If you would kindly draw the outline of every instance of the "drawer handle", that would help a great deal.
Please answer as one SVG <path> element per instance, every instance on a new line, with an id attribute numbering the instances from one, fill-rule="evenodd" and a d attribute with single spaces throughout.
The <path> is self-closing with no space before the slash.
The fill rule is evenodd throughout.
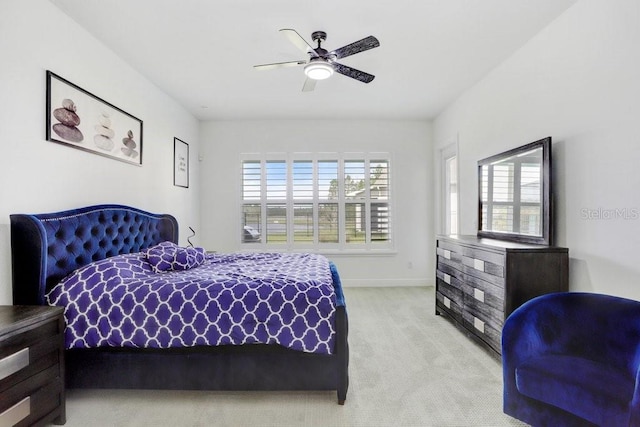
<path id="1" fill-rule="evenodd" d="M 26 418 L 30 415 L 30 397 L 27 397 L 22 400 L 6 410 L 0 414 L 0 426 L 12 426 L 18 423 Z"/>
<path id="2" fill-rule="evenodd" d="M 25 348 L 0 360 L 0 379 L 3 379 L 7 377 L 29 365 L 29 348 Z"/>
<path id="3" fill-rule="evenodd" d="M 484 272 L 485 264 L 483 260 L 475 259 L 474 260 L 474 268 L 476 269 Z"/>
<path id="4" fill-rule="evenodd" d="M 448 284 L 451 284 L 451 276 L 445 273 L 444 276 L 444 282 Z"/>
<path id="5" fill-rule="evenodd" d="M 443 301 L 446 308 L 450 309 L 451 307 L 451 302 L 449 298 L 445 297 L 443 297 Z"/>
<path id="6" fill-rule="evenodd" d="M 444 255 L 445 259 L 451 259 L 451 252 L 448 250 L 444 250 Z"/>
<path id="7" fill-rule="evenodd" d="M 485 322 L 475 317 L 474 318 L 474 327 L 478 330 L 483 333 L 485 332 Z"/>
<path id="8" fill-rule="evenodd" d="M 481 289 L 474 288 L 474 298 L 479 301 L 484 303 L 485 301 L 485 295 L 484 291 L 480 290 Z"/>

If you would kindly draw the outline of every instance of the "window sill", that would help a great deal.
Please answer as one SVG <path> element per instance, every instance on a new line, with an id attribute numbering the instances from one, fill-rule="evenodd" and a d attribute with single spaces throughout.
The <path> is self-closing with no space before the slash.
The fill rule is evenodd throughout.
<path id="1" fill-rule="evenodd" d="M 397 251 L 392 249 L 380 249 L 376 250 L 358 249 L 350 249 L 345 250 L 334 249 L 330 250 L 318 250 L 313 252 L 323 255 L 340 256 L 393 256 L 397 255 Z"/>
<path id="2" fill-rule="evenodd" d="M 246 252 L 275 252 L 304 253 L 311 253 L 323 255 L 338 256 L 343 256 L 347 257 L 354 256 L 362 256 L 366 257 L 375 256 L 379 256 L 383 257 L 388 256 L 395 256 L 398 252 L 394 249 L 365 249 L 361 248 L 355 249 L 320 249 L 308 247 L 309 248 L 282 248 L 274 247 L 272 248 L 263 246 L 257 247 L 252 247 L 249 245 L 242 245 L 241 251 Z"/>

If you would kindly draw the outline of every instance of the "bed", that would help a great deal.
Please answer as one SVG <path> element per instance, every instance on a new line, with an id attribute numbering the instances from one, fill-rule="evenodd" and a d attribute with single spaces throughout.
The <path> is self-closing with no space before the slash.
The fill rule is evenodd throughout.
<path id="1" fill-rule="evenodd" d="M 167 389 L 194 390 L 336 390 L 338 404 L 344 404 L 348 387 L 348 319 L 339 275 L 334 264 L 320 256 L 309 254 L 296 256 L 314 264 L 307 274 L 307 282 L 297 283 L 295 289 L 313 288 L 314 283 L 329 279 L 331 291 L 327 293 L 325 283 L 322 296 L 315 299 L 317 308 L 316 320 L 324 319 L 323 328 L 303 333 L 304 340 L 294 331 L 280 334 L 252 331 L 246 336 L 235 337 L 229 329 L 208 334 L 191 331 L 191 338 L 162 338 L 161 332 L 142 343 L 134 343 L 121 336 L 91 339 L 69 334 L 79 322 L 76 315 L 85 309 L 65 308 L 66 327 L 65 336 L 66 388 Z M 164 278 L 189 272 L 203 276 L 210 270 L 217 277 L 218 271 L 229 270 L 235 276 L 223 282 L 227 293 L 260 285 L 262 289 L 269 289 L 239 263 L 250 256 L 246 254 L 209 254 L 198 248 L 178 247 L 178 223 L 172 215 L 156 214 L 125 205 L 98 205 L 46 214 L 14 214 L 10 216 L 12 261 L 13 299 L 15 305 L 62 305 L 64 292 L 58 290 L 60 283 L 81 282 L 98 270 L 120 266 L 131 276 L 150 267 Z M 292 255 L 260 254 L 250 260 L 272 275 L 273 286 L 288 284 L 296 274 L 289 271 L 283 272 L 277 262 L 294 263 L 301 262 Z M 153 256 L 164 257 L 167 253 L 177 259 L 177 253 L 194 255 L 191 248 L 199 251 L 189 267 L 164 268 Z M 89 293 L 97 300 L 106 287 L 94 283 Z M 213 289 L 218 281 L 211 278 L 200 290 Z M 171 282 L 163 283 L 165 290 L 185 285 L 183 280 L 177 284 Z M 207 307 L 215 305 L 219 311 L 226 311 L 222 303 L 208 303 Z M 297 319 L 298 324 L 310 326 L 311 321 Z M 189 306 L 192 318 L 195 312 L 193 306 L 182 302 L 182 306 Z M 329 309 L 321 311 L 319 300 Z M 276 332 L 287 329 L 280 325 Z M 311 344 L 302 341 L 311 338 Z"/>

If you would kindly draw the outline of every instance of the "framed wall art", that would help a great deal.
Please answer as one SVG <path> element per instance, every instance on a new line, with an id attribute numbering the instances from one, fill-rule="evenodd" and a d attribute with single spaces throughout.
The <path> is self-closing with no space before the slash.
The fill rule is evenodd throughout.
<path id="1" fill-rule="evenodd" d="M 46 140 L 62 144 L 139 166 L 142 165 L 142 152 L 143 122 L 139 119 L 48 70 L 46 76 L 47 81 L 46 90 Z"/>
<path id="2" fill-rule="evenodd" d="M 174 138 L 174 185 L 187 188 L 189 187 L 189 145 L 185 142 L 177 138 Z"/>

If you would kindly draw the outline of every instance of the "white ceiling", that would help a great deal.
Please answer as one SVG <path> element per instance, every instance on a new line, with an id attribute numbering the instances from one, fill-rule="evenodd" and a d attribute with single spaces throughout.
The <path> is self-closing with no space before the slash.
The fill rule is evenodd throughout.
<path id="1" fill-rule="evenodd" d="M 133 67 L 200 119 L 247 119 L 304 118 L 431 119 L 564 11 L 577 0 L 271 0 L 50 0 Z M 370 35 L 379 38 L 380 47 L 342 59 L 341 63 L 377 76 L 373 82 L 366 84 L 338 74 L 317 84 L 314 92 L 301 92 L 305 76 L 301 67 L 256 72 L 252 65 L 308 58 L 279 33 L 280 28 L 294 28 L 311 43 L 311 32 L 325 30 L 328 35 L 323 47 L 332 50 Z"/>

